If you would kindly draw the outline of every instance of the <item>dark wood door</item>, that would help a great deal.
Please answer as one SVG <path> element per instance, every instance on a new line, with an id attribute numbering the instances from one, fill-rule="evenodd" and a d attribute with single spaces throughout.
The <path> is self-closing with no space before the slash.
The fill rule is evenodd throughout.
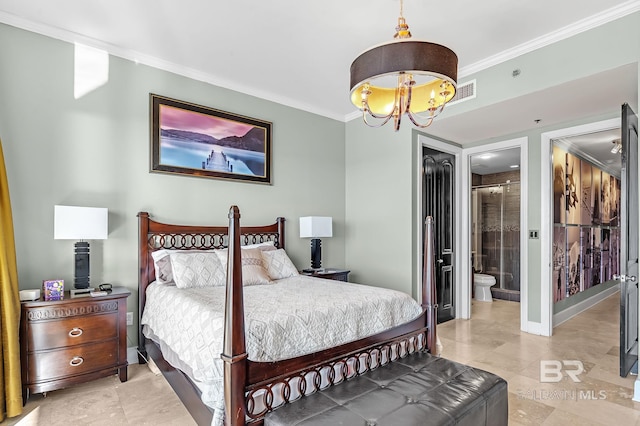
<path id="1" fill-rule="evenodd" d="M 434 220 L 436 267 L 437 319 L 439 323 L 450 320 L 455 318 L 455 292 L 454 269 L 455 256 L 454 238 L 455 234 L 454 223 L 455 206 L 454 202 L 455 190 L 455 159 L 453 155 L 437 151 L 423 146 L 423 204 L 422 213 L 423 221 L 428 216 L 432 216 Z"/>
<path id="2" fill-rule="evenodd" d="M 628 104 L 623 104 L 622 109 L 622 125 L 621 130 L 622 152 L 621 238 L 620 275 L 613 278 L 620 279 L 620 376 L 626 377 L 635 363 L 638 359 L 638 270 L 639 246 L 638 231 L 639 209 L 638 182 L 638 118 Z"/>

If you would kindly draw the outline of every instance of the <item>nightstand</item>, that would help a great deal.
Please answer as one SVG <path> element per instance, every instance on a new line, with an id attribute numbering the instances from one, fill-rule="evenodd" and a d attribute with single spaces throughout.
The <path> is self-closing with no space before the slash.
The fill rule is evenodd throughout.
<path id="1" fill-rule="evenodd" d="M 323 269 L 311 270 L 304 270 L 300 272 L 303 275 L 313 276 L 315 277 L 348 282 L 348 275 L 351 271 L 349 270 L 330 268 L 321 268 Z"/>
<path id="2" fill-rule="evenodd" d="M 41 393 L 59 389 L 117 373 L 121 382 L 127 381 L 126 301 L 130 293 L 127 289 L 115 287 L 109 294 L 95 297 L 88 296 L 71 298 L 69 292 L 65 292 L 64 300 L 50 301 L 39 300 L 21 302 L 20 342 L 21 352 L 23 404 L 26 403 L 30 393 Z"/>

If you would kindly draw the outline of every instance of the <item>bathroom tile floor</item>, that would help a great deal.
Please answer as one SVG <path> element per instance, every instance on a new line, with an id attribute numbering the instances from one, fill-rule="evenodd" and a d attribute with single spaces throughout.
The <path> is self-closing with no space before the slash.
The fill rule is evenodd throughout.
<path id="1" fill-rule="evenodd" d="M 619 297 L 617 293 L 599 304 L 556 328 L 553 337 L 535 336 L 519 331 L 520 304 L 496 299 L 493 303 L 473 302 L 471 320 L 454 320 L 440 325 L 438 331 L 443 348 L 442 356 L 498 374 L 509 382 L 509 422 L 510 426 L 533 425 L 640 425 L 640 403 L 632 401 L 635 376 L 624 378 L 618 376 Z M 193 420 L 163 377 L 153 374 L 146 365 L 130 365 L 129 380 L 123 384 L 114 376 L 65 389 L 31 397 L 20 417 L 5 420 L 3 424 L 24 426 L 37 425 L 196 425 Z M 577 375 L 578 383 L 566 376 L 558 383 L 543 383 L 540 379 L 540 364 L 541 360 L 573 360 L 582 362 L 584 372 Z M 567 371 L 576 369 L 575 364 L 566 367 Z"/>
<path id="2" fill-rule="evenodd" d="M 555 328 L 553 337 L 534 336 L 520 331 L 520 303 L 496 300 L 492 303 L 472 301 L 472 320 L 453 320 L 439 325 L 438 334 L 443 346 L 442 356 L 463 363 L 498 374 L 508 382 L 509 394 L 509 422 L 510 426 L 529 425 L 640 425 L 640 403 L 632 401 L 635 376 L 619 377 L 619 293 L 615 293 L 597 305 Z M 574 362 L 563 367 L 565 373 L 559 382 L 550 382 L 558 377 L 553 363 L 564 361 Z M 585 370 L 573 380 L 566 372 L 579 373 L 580 366 Z M 541 379 L 541 361 L 547 366 Z"/>

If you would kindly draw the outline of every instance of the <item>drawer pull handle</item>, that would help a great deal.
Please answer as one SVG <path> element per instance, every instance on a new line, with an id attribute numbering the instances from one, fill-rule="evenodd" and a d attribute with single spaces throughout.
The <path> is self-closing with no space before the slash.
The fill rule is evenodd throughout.
<path id="1" fill-rule="evenodd" d="M 82 357 L 78 356 L 74 356 L 70 361 L 70 363 L 69 364 L 74 367 L 76 366 L 80 366 L 84 361 L 84 360 Z"/>
<path id="2" fill-rule="evenodd" d="M 75 327 L 69 331 L 68 335 L 71 337 L 78 337 L 82 335 L 83 334 L 83 330 L 81 328 Z"/>

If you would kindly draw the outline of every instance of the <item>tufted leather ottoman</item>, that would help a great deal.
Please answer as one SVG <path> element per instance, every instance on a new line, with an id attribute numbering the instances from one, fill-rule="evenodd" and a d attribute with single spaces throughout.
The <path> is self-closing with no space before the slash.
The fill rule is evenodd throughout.
<path id="1" fill-rule="evenodd" d="M 499 426 L 508 424 L 508 405 L 507 384 L 505 380 L 493 374 L 423 352 L 419 352 L 330 388 L 302 398 L 268 413 L 264 420 L 264 426 L 317 425 L 351 425 L 368 426 L 381 425 L 396 426 L 427 425 L 482 425 Z"/>

